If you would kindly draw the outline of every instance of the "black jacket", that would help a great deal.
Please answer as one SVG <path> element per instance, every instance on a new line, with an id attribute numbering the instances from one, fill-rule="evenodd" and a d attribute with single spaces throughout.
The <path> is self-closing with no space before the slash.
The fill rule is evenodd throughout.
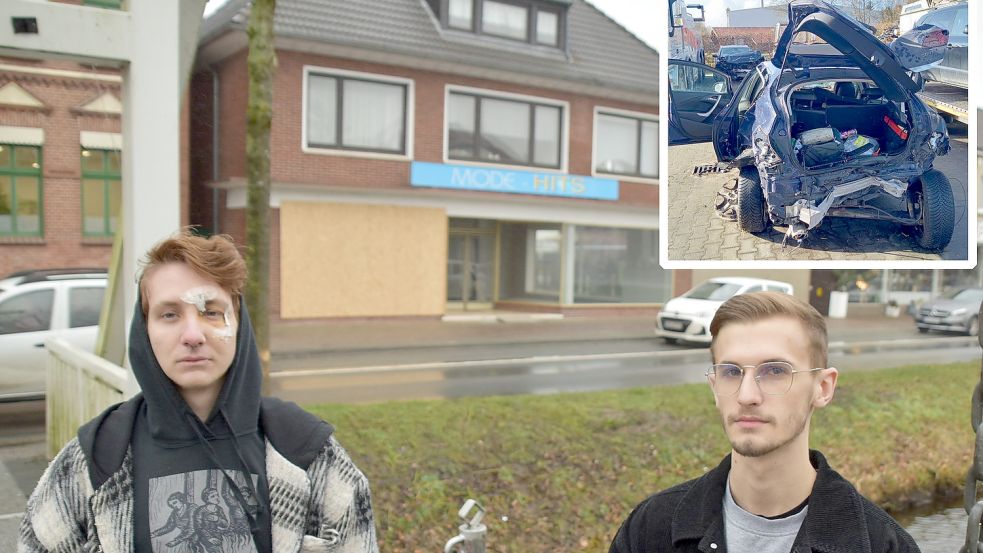
<path id="1" fill-rule="evenodd" d="M 619 530 L 610 548 L 610 553 L 648 553 L 683 552 L 722 553 L 726 551 L 722 501 L 732 458 L 728 455 L 716 468 L 701 477 L 660 492 L 648 498 L 635 508 Z M 792 553 L 835 552 L 879 553 L 886 552 L 919 552 L 916 543 L 897 522 L 881 509 L 862 496 L 850 483 L 830 467 L 821 453 L 810 450 L 810 461 L 817 470 L 817 477 L 808 504 L 808 511 L 793 545 Z"/>

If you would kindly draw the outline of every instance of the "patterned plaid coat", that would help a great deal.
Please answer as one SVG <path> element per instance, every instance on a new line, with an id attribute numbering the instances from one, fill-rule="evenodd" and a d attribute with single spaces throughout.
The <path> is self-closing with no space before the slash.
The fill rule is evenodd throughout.
<path id="1" fill-rule="evenodd" d="M 266 441 L 266 464 L 272 523 L 272 544 L 274 553 L 378 553 L 367 478 L 355 466 L 333 435 L 306 471 L 290 462 Z M 96 490 L 92 488 L 85 457 L 76 438 L 65 447 L 48 467 L 28 501 L 24 520 L 21 525 L 17 552 L 22 553 L 134 553 L 132 455 L 128 452 L 120 469 Z"/>

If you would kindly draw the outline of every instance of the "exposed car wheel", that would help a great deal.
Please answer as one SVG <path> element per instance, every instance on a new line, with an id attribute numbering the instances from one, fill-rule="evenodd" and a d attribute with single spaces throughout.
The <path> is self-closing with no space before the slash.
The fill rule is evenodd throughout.
<path id="1" fill-rule="evenodd" d="M 978 317 L 973 317 L 969 323 L 968 327 L 966 332 L 967 336 L 977 336 L 979 332 L 979 322 Z"/>
<path id="2" fill-rule="evenodd" d="M 737 217 L 739 228 L 751 233 L 762 233 L 767 227 L 769 222 L 766 216 L 766 210 L 764 197 L 760 184 L 759 175 L 755 167 L 746 167 L 741 169 L 738 179 L 738 187 Z"/>
<path id="3" fill-rule="evenodd" d="M 923 334 L 929 333 L 928 332 L 929 328 L 919 327 L 918 326 L 918 331 Z"/>
<path id="4" fill-rule="evenodd" d="M 676 344 L 678 340 L 675 338 L 665 337 L 662 339 L 664 339 L 666 343 L 672 345 Z"/>
<path id="5" fill-rule="evenodd" d="M 937 170 L 931 169 L 919 177 L 921 187 L 915 196 L 921 204 L 921 221 L 917 233 L 919 245 L 929 250 L 942 250 L 951 240 L 954 224 L 954 202 L 951 186 L 946 176 Z"/>

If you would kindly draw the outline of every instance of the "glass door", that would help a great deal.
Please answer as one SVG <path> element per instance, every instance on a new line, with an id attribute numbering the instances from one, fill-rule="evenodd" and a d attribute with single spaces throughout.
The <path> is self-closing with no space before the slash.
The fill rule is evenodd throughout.
<path id="1" fill-rule="evenodd" d="M 494 286 L 495 234 L 485 232 L 462 231 L 451 229 L 449 236 L 448 251 L 447 292 L 448 310 L 486 310 L 492 308 Z"/>

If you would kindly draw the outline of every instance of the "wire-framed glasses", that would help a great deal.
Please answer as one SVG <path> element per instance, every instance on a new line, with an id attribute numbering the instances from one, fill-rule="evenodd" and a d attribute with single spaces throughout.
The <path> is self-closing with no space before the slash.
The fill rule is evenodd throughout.
<path id="1" fill-rule="evenodd" d="M 794 369 L 790 363 L 779 361 L 771 361 L 755 365 L 740 366 L 733 364 L 716 364 L 711 366 L 706 373 L 709 382 L 714 393 L 719 396 L 731 396 L 737 393 L 744 379 L 745 369 L 753 369 L 754 379 L 762 393 L 766 395 L 779 396 L 785 395 L 791 388 L 795 374 L 801 372 L 811 372 L 823 370 L 823 368 L 815 368 L 801 371 Z"/>

